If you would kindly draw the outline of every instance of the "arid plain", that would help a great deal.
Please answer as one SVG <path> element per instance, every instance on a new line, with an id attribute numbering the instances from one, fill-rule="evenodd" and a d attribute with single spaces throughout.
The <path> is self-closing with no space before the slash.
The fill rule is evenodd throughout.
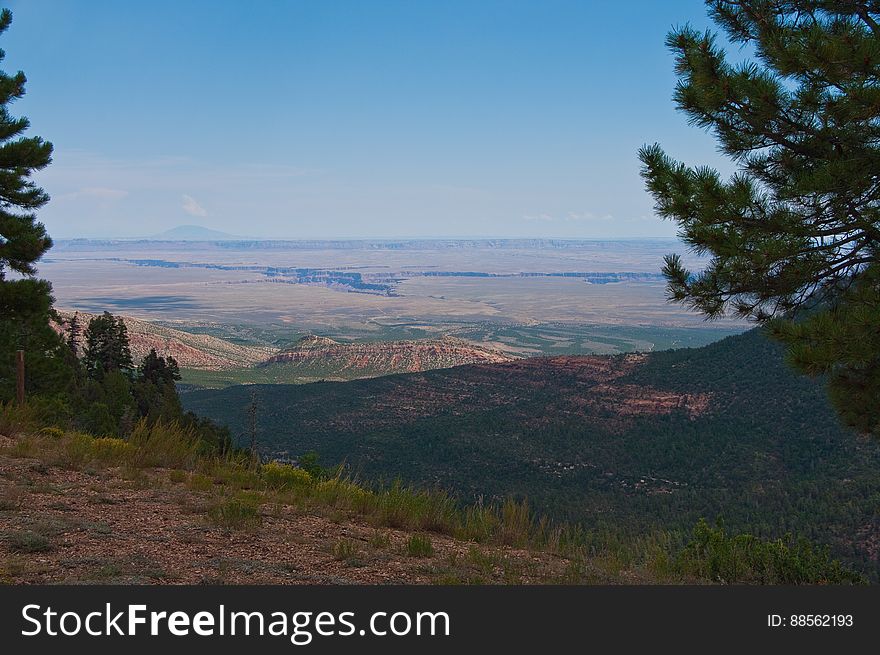
<path id="1" fill-rule="evenodd" d="M 666 301 L 661 269 L 664 254 L 679 251 L 694 268 L 701 262 L 673 240 L 590 241 L 448 240 L 436 241 L 343 241 L 321 242 L 267 241 L 60 241 L 40 266 L 40 274 L 52 280 L 58 308 L 92 312 L 105 310 L 246 342 L 278 344 L 312 332 L 346 340 L 377 340 L 451 335 L 522 355 L 564 352 L 609 352 L 701 344 L 745 327 L 732 321 L 710 323 Z"/>

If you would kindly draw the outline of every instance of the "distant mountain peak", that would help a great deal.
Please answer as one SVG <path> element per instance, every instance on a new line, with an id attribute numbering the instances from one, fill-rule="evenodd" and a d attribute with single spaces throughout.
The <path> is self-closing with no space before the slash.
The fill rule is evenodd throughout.
<path id="1" fill-rule="evenodd" d="M 240 237 L 224 232 L 201 226 L 193 225 L 181 225 L 153 236 L 152 239 L 161 240 L 203 240 L 208 241 L 241 239 Z"/>

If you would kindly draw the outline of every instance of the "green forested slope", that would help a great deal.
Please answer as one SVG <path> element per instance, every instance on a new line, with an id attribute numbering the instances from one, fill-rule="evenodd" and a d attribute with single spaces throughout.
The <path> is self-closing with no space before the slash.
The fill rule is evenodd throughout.
<path id="1" fill-rule="evenodd" d="M 394 478 L 451 489 L 465 499 L 511 496 L 528 498 L 533 505 L 554 516 L 583 522 L 588 527 L 627 532 L 688 529 L 699 517 L 722 518 L 730 528 L 771 536 L 792 532 L 831 545 L 836 553 L 875 568 L 880 531 L 880 445 L 841 428 L 819 382 L 793 374 L 785 365 L 780 348 L 755 330 L 702 348 L 652 353 L 637 365 L 624 358 L 551 358 L 488 366 L 474 366 L 342 383 L 240 387 L 183 394 L 187 408 L 229 424 L 237 433 L 243 431 L 252 389 L 257 388 L 259 407 L 259 443 L 266 454 L 293 456 L 316 449 L 326 464 L 345 462 L 366 480 Z M 677 397 L 680 405 L 657 412 L 638 400 Z"/>

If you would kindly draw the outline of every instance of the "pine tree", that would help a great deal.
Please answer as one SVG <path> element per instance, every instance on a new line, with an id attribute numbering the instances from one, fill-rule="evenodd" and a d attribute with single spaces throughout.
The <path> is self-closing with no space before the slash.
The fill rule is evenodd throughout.
<path id="1" fill-rule="evenodd" d="M 176 361 L 173 357 L 169 356 L 167 358 L 159 356 L 154 348 L 151 348 L 149 352 L 144 358 L 138 369 L 138 377 L 140 381 L 147 382 L 158 385 L 172 385 L 181 378 L 178 365 Z"/>
<path id="2" fill-rule="evenodd" d="M 125 371 L 131 371 L 134 367 L 132 355 L 130 349 L 130 343 L 126 326 L 122 317 L 115 318 L 115 324 L 112 329 L 112 341 L 114 350 L 115 364 L 116 368 Z"/>
<path id="3" fill-rule="evenodd" d="M 29 399 L 36 394 L 48 397 L 68 392 L 74 383 L 75 369 L 69 360 L 70 354 L 64 341 L 50 325 L 47 318 L 49 312 L 48 297 L 43 296 L 44 306 L 31 307 L 31 314 L 19 315 L 13 321 L 0 316 L 0 403 L 8 402 L 15 398 L 16 372 L 16 350 L 21 349 L 25 350 L 26 372 L 26 394 Z"/>
<path id="4" fill-rule="evenodd" d="M 132 371 L 133 366 L 127 332 L 123 319 L 115 317 L 107 311 L 100 316 L 94 317 L 89 323 L 85 333 L 86 344 L 83 359 L 83 364 L 87 373 L 91 378 L 100 380 L 108 373 L 114 371 L 121 371 L 127 374 Z"/>
<path id="5" fill-rule="evenodd" d="M 668 157 L 658 144 L 640 150 L 644 176 L 660 216 L 678 221 L 681 237 L 695 252 L 711 257 L 706 268 L 697 274 L 686 269 L 678 255 L 667 255 L 665 269 L 669 297 L 713 318 L 731 312 L 769 326 L 788 345 L 790 360 L 805 373 L 827 375 L 831 396 L 846 423 L 880 436 L 880 126 L 880 3 L 845 0 L 707 0 L 709 14 L 733 43 L 750 48 L 756 60 L 733 65 L 713 35 L 686 26 L 669 33 L 667 44 L 676 56 L 675 69 L 679 79 L 673 99 L 693 124 L 714 132 L 721 151 L 735 162 L 739 171 L 726 182 L 710 167 L 691 168 Z"/>
<path id="6" fill-rule="evenodd" d="M 34 212 L 48 202 L 49 196 L 30 179 L 33 173 L 46 167 L 51 161 L 52 145 L 39 137 L 22 137 L 30 125 L 26 117 L 12 117 L 8 105 L 25 94 L 25 75 L 20 71 L 12 76 L 0 70 L 0 316 L 3 321 L 30 315 L 47 304 L 42 300 L 50 297 L 51 287 L 47 281 L 35 279 L 35 262 L 53 245 L 43 225 L 37 221 Z M 0 34 L 6 31 L 12 20 L 12 13 L 5 8 L 0 14 Z M 24 278 L 11 280 L 7 278 L 7 270 L 19 274 Z M 6 54 L 0 49 L 0 62 Z"/>
<path id="7" fill-rule="evenodd" d="M 133 389 L 133 393 L 137 403 L 139 416 L 147 418 L 151 423 L 158 420 L 171 421 L 178 421 L 182 419 L 183 413 L 175 383 L 181 379 L 178 364 L 173 357 L 160 357 L 152 347 L 150 352 L 146 355 L 138 368 L 138 376 Z"/>
<path id="8" fill-rule="evenodd" d="M 66 342 L 70 350 L 74 356 L 78 355 L 79 346 L 79 342 L 82 337 L 82 326 L 77 312 L 75 312 L 73 316 L 69 320 L 67 326 L 67 338 Z"/>

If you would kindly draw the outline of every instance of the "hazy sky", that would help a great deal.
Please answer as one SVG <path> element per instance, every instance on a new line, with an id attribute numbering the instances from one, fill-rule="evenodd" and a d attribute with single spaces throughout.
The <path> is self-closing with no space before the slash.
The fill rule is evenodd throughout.
<path id="1" fill-rule="evenodd" d="M 652 201 L 643 189 L 636 152 L 641 144 L 660 141 L 669 153 L 692 163 L 723 164 L 709 135 L 689 126 L 672 105 L 672 58 L 662 43 L 673 24 L 709 25 L 701 0 L 650 0 L 623 2 L 501 1 L 188 1 L 112 2 L 106 1 L 6 0 L 15 17 L 0 43 L 7 53 L 4 70 L 25 70 L 28 95 L 12 109 L 31 118 L 32 131 L 55 143 L 55 162 L 38 178 L 53 198 L 40 215 L 54 237 L 150 235 L 181 224 L 196 224 L 241 235 L 297 237 L 556 236 L 560 237 L 663 236 L 675 234 L 675 225 L 652 218 Z"/>

